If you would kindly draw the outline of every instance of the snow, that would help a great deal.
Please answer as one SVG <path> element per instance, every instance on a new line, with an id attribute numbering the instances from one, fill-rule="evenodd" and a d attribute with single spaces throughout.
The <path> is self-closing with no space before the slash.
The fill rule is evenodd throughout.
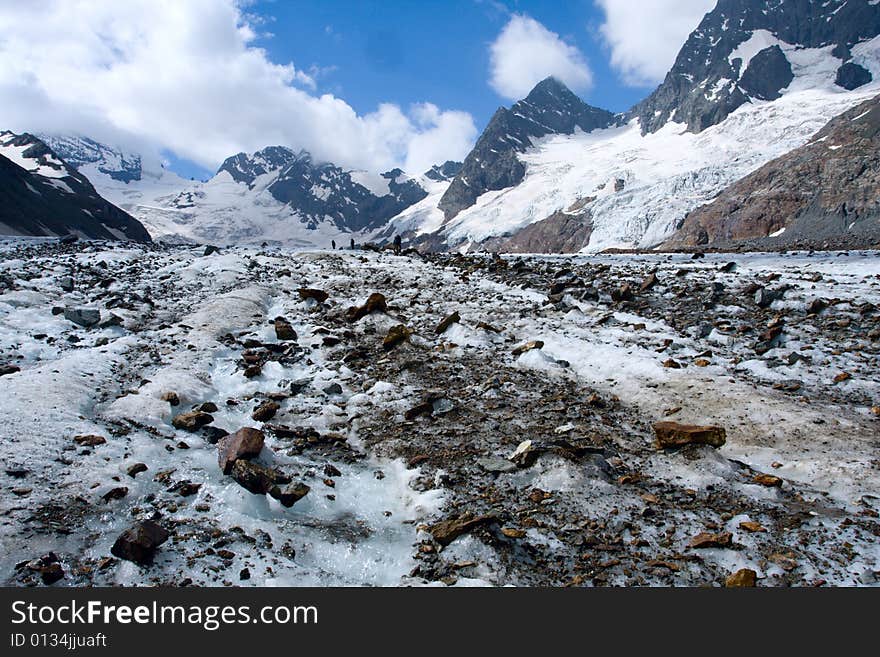
<path id="1" fill-rule="evenodd" d="M 36 158 L 25 157 L 24 153 L 33 146 L 29 144 L 21 146 L 16 146 L 11 143 L 16 135 L 3 131 L 0 135 L 0 154 L 27 171 L 48 178 L 61 178 L 69 175 L 67 170 L 61 161 L 51 155 L 46 157 L 48 164 L 43 164 Z"/>
<path id="2" fill-rule="evenodd" d="M 381 197 L 390 194 L 389 180 L 381 176 L 379 173 L 360 170 L 349 171 L 352 181 L 366 188 L 377 197 Z"/>

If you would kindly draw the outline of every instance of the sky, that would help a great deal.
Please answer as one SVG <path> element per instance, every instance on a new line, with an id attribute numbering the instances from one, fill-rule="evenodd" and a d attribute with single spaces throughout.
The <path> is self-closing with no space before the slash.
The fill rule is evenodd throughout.
<path id="1" fill-rule="evenodd" d="M 714 0 L 577 0 L 554 2 L 522 0 L 309 0 L 42 0 L 38 3 L 0 0 L 0 130 L 81 134 L 160 159 L 181 175 L 206 178 L 230 155 L 277 144 L 309 150 L 317 158 L 347 167 L 383 171 L 399 166 L 414 174 L 448 159 L 463 159 L 496 109 L 524 97 L 537 82 L 552 74 L 590 104 L 623 112 L 650 93 L 663 78 L 688 35 L 714 5 Z"/>

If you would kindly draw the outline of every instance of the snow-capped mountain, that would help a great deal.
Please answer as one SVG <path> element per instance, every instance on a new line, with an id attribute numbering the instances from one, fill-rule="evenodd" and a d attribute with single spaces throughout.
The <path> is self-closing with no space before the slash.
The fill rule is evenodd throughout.
<path id="1" fill-rule="evenodd" d="M 863 0 L 838 0 L 819 3 L 808 0 L 721 0 L 687 41 L 668 76 L 655 93 L 625 116 L 588 130 L 550 131 L 521 148 L 508 150 L 493 160 L 480 154 L 483 144 L 497 132 L 491 123 L 448 190 L 437 189 L 392 220 L 395 230 L 431 248 L 556 251 L 599 250 L 611 247 L 653 247 L 668 238 L 689 212 L 708 202 L 732 184 L 773 159 L 802 146 L 832 118 L 880 93 L 880 3 Z M 471 205 L 459 209 L 444 202 L 455 184 L 460 189 L 467 179 L 468 161 L 480 163 L 480 180 L 502 181 L 492 189 L 484 184 Z"/>
<path id="2" fill-rule="evenodd" d="M 70 166 L 44 142 L 29 133 L 17 135 L 7 131 L 0 133 L 0 234 L 43 236 L 60 236 L 72 234 L 87 238 L 149 242 L 150 236 L 144 227 L 132 217 L 101 197 L 86 177 Z"/>

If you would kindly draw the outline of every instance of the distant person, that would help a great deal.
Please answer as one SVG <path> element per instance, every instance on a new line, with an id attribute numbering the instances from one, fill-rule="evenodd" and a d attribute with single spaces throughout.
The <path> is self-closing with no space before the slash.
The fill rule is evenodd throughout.
<path id="1" fill-rule="evenodd" d="M 395 254 L 400 254 L 401 250 L 401 236 L 399 235 L 395 235 L 393 245 Z"/>
<path id="2" fill-rule="evenodd" d="M 353 238 L 351 238 L 350 243 L 350 248 L 351 250 L 355 250 L 355 242 Z"/>
<path id="3" fill-rule="evenodd" d="M 331 240 L 331 246 L 332 250 L 335 250 L 336 248 L 336 244 L 335 240 Z"/>

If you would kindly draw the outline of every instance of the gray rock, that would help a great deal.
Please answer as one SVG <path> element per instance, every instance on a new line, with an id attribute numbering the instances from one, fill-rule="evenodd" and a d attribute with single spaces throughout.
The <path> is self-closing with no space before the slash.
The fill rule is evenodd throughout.
<path id="1" fill-rule="evenodd" d="M 71 308 L 69 307 L 64 309 L 64 318 L 78 325 L 88 328 L 97 325 L 100 321 L 100 311 L 96 309 L 80 308 Z"/>

